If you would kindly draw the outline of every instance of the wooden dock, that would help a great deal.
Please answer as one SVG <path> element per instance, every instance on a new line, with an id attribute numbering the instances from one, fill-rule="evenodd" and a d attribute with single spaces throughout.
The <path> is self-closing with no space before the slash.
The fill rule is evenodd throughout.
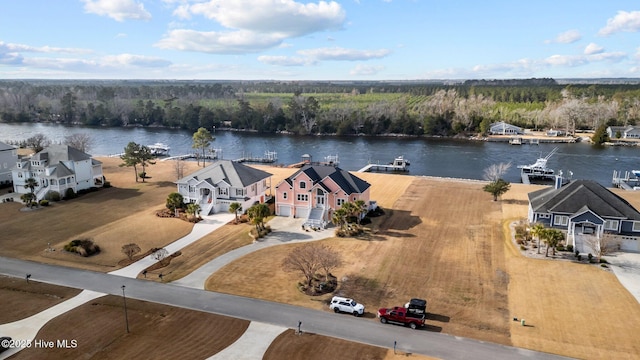
<path id="1" fill-rule="evenodd" d="M 248 156 L 244 156 L 234 161 L 241 163 L 247 162 L 254 163 L 273 163 L 277 161 L 277 152 L 273 151 L 265 151 L 264 156 L 262 157 L 253 157 L 249 154 Z"/>
<path id="2" fill-rule="evenodd" d="M 390 164 L 378 164 L 380 163 L 375 164 L 371 163 L 365 166 L 356 172 L 382 171 L 403 172 L 409 172 L 408 166 L 410 165 L 409 161 L 405 159 L 401 156 L 399 156 Z"/>
<path id="3" fill-rule="evenodd" d="M 201 159 L 204 157 L 200 154 L 191 153 L 187 154 L 172 156 L 163 158 L 159 161 L 177 160 L 196 159 L 196 158 Z M 215 154 L 205 154 L 204 159 L 209 160 L 217 160 L 218 158 L 217 154 L 213 153 Z"/>

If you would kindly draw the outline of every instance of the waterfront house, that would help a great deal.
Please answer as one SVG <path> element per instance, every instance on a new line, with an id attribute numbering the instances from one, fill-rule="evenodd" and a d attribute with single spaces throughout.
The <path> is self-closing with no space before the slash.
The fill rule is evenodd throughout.
<path id="1" fill-rule="evenodd" d="M 627 126 L 611 126 L 607 127 L 607 133 L 610 139 L 636 139 L 640 138 L 640 126 L 635 126 L 629 125 Z"/>
<path id="2" fill-rule="evenodd" d="M 522 128 L 507 123 L 503 121 L 499 122 L 493 123 L 490 125 L 489 134 L 492 135 L 521 135 L 525 133 Z"/>
<path id="3" fill-rule="evenodd" d="M 12 183 L 12 173 L 11 169 L 16 163 L 18 159 L 17 150 L 15 147 L 2 142 L 0 142 L 0 187 Z"/>
<path id="4" fill-rule="evenodd" d="M 13 188 L 16 193 L 22 194 L 30 192 L 30 189 L 25 188 L 26 180 L 32 178 L 36 180 L 35 194 L 37 200 L 41 200 L 50 192 L 58 192 L 63 198 L 68 188 L 77 193 L 82 190 L 103 186 L 103 176 L 102 163 L 94 159 L 88 154 L 67 145 L 52 145 L 29 157 L 19 159 L 12 171 Z"/>
<path id="5" fill-rule="evenodd" d="M 288 216 L 307 219 L 307 224 L 312 226 L 323 227 L 330 221 L 333 211 L 340 208 L 344 202 L 362 200 L 368 205 L 370 198 L 370 184 L 356 176 L 338 167 L 326 165 L 313 165 L 307 164 L 290 176 L 276 185 L 276 215 L 283 216 Z"/>
<path id="6" fill-rule="evenodd" d="M 615 243 L 622 251 L 640 251 L 640 213 L 626 201 L 595 181 L 587 180 L 574 180 L 565 185 L 548 188 L 528 193 L 529 202 L 528 221 L 532 223 L 541 223 L 546 227 L 559 229 L 566 233 L 567 245 L 573 245 L 576 250 L 586 253 L 597 253 L 593 249 L 593 245 L 605 236 L 613 240 L 608 243 Z"/>
<path id="7" fill-rule="evenodd" d="M 231 203 L 236 202 L 240 204 L 245 211 L 255 203 L 264 203 L 267 199 L 267 191 L 270 187 L 270 181 L 272 174 L 229 160 L 217 160 L 211 164 L 177 181 L 177 192 L 181 194 L 185 203 L 195 203 L 200 205 L 201 214 L 208 214 L 220 212 L 227 212 Z"/>

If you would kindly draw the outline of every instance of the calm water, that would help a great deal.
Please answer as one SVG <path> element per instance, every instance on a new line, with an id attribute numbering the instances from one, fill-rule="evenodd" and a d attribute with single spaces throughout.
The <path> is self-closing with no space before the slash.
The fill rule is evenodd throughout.
<path id="1" fill-rule="evenodd" d="M 480 142 L 460 140 L 351 137 L 301 137 L 285 135 L 264 135 L 236 132 L 223 132 L 217 131 L 212 147 L 222 149 L 224 159 L 237 159 L 243 156 L 262 156 L 265 151 L 277 151 L 279 164 L 289 164 L 299 162 L 302 154 L 309 154 L 317 161 L 322 161 L 326 155 L 339 155 L 340 167 L 347 170 L 357 170 L 369 163 L 388 163 L 400 155 L 411 161 L 410 174 L 473 179 L 482 179 L 484 169 L 494 164 L 511 162 L 512 166 L 504 178 L 511 182 L 520 182 L 518 165 L 534 163 L 539 156 L 545 156 L 557 145 L 560 150 L 549 159 L 548 166 L 567 175 L 571 170 L 574 179 L 592 179 L 610 187 L 613 170 L 628 171 L 640 168 L 640 147 L 609 147 L 599 150 L 585 143 L 565 144 L 548 144 L 515 146 L 504 143 Z M 150 129 L 136 128 L 90 128 L 45 124 L 0 124 L 0 141 L 25 139 L 37 133 L 43 133 L 55 142 L 62 142 L 65 136 L 74 133 L 89 133 L 94 140 L 90 153 L 97 155 L 107 155 L 121 153 L 128 142 L 133 141 L 140 144 L 148 145 L 160 142 L 170 145 L 172 155 L 192 153 L 192 132 L 180 130 L 154 128 Z"/>

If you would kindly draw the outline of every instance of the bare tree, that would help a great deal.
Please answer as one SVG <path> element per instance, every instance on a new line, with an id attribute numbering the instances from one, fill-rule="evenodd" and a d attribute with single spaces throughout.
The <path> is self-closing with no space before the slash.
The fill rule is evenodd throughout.
<path id="1" fill-rule="evenodd" d="M 79 150 L 86 153 L 91 149 L 93 143 L 93 139 L 90 134 L 84 133 L 78 133 L 65 136 L 64 143 L 69 146 Z"/>
<path id="2" fill-rule="evenodd" d="M 319 246 L 314 244 L 307 244 L 294 248 L 282 262 L 283 269 L 288 272 L 299 272 L 305 277 L 307 286 L 311 286 L 314 277 L 318 269 L 320 269 L 319 254 Z"/>
<path id="3" fill-rule="evenodd" d="M 332 270 L 342 265 L 342 259 L 340 253 L 325 245 L 321 245 L 318 253 L 320 265 L 321 269 L 325 272 L 325 281 L 329 281 L 329 276 Z"/>
<path id="4" fill-rule="evenodd" d="M 185 162 L 182 159 L 178 158 L 174 161 L 174 168 L 175 174 L 178 180 L 184 177 Z"/>
<path id="5" fill-rule="evenodd" d="M 620 243 L 620 239 L 613 235 L 604 233 L 602 237 L 592 236 L 586 236 L 584 239 L 584 243 L 596 254 L 594 254 L 599 261 L 601 257 L 611 253 L 619 249 Z"/>
<path id="6" fill-rule="evenodd" d="M 494 182 L 503 177 L 511 166 L 511 162 L 505 163 L 494 164 L 484 169 L 484 173 L 483 178 L 488 181 L 492 181 Z"/>
<path id="7" fill-rule="evenodd" d="M 155 249 L 155 250 L 152 254 L 152 258 L 162 263 L 167 257 L 169 255 L 168 251 L 164 248 L 158 248 L 160 249 Z"/>
<path id="8" fill-rule="evenodd" d="M 140 253 L 141 249 L 138 245 L 134 243 L 129 243 L 131 244 L 126 244 L 122 246 L 122 252 L 130 259 L 128 260 L 133 260 L 133 258 L 136 254 Z"/>
<path id="9" fill-rule="evenodd" d="M 33 150 L 33 151 L 37 153 L 41 151 L 46 147 L 50 145 L 51 145 L 51 140 L 43 134 L 39 133 L 38 133 L 33 136 L 29 138 L 24 142 L 26 142 L 26 146 Z"/>

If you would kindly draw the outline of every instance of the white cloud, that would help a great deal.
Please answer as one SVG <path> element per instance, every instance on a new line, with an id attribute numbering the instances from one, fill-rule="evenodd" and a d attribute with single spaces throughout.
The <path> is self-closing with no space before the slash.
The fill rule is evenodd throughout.
<path id="1" fill-rule="evenodd" d="M 65 48 L 45 46 L 40 47 L 36 47 L 28 45 L 23 44 L 7 43 L 0 41 L 0 53 L 9 52 L 23 52 L 46 53 L 59 53 L 84 54 L 91 53 L 91 50 L 76 48 Z"/>
<path id="2" fill-rule="evenodd" d="M 330 60 L 355 61 L 362 60 L 377 59 L 385 57 L 391 53 L 388 49 L 368 50 L 363 50 L 349 49 L 338 47 L 334 47 L 332 48 L 322 48 L 303 50 L 298 51 L 299 54 L 319 60 Z"/>
<path id="3" fill-rule="evenodd" d="M 581 35 L 579 31 L 574 29 L 575 30 L 569 30 L 564 32 L 557 35 L 555 39 L 545 41 L 545 43 L 555 43 L 568 44 L 573 43 L 581 39 Z"/>
<path id="4" fill-rule="evenodd" d="M 84 8 L 85 12 L 109 17 L 119 22 L 122 22 L 126 20 L 151 20 L 151 14 L 147 11 L 145 9 L 143 4 L 132 0 L 82 0 L 85 4 Z"/>
<path id="5" fill-rule="evenodd" d="M 634 11 L 630 12 L 624 11 L 618 11 L 615 17 L 611 18 L 607 20 L 607 25 L 599 30 L 598 34 L 603 36 L 607 36 L 617 32 L 636 32 L 640 31 L 640 11 Z"/>
<path id="6" fill-rule="evenodd" d="M 602 53 L 604 50 L 604 48 L 594 43 L 590 43 L 585 47 L 584 52 L 585 55 L 589 55 Z"/>
<path id="7" fill-rule="evenodd" d="M 217 32 L 204 32 L 192 30 L 180 29 L 170 31 L 170 33 L 154 45 L 158 48 L 200 52 L 216 54 L 243 54 L 257 52 L 280 45 L 283 39 L 277 35 L 269 34 L 260 34 L 249 31 Z"/>
<path id="8" fill-rule="evenodd" d="M 103 58 L 104 65 L 109 66 L 125 66 L 148 67 L 163 67 L 167 66 L 171 64 L 171 62 L 160 58 L 154 57 L 145 56 L 128 54 L 121 54 L 119 55 L 107 56 Z"/>
<path id="9" fill-rule="evenodd" d="M 226 28 L 276 34 L 287 37 L 297 37 L 324 30 L 341 28 L 346 16 L 345 12 L 339 3 L 322 1 L 304 4 L 290 0 L 211 0 L 207 2 L 189 5 L 188 10 L 191 14 L 200 15 L 216 21 Z"/>
<path id="10" fill-rule="evenodd" d="M 367 76 L 374 75 L 385 69 L 384 66 L 378 65 L 374 66 L 374 65 L 359 64 L 349 71 L 349 74 L 355 76 Z"/>
<path id="11" fill-rule="evenodd" d="M 268 56 L 260 56 L 257 58 L 260 62 L 271 65 L 284 66 L 302 66 L 315 64 L 314 60 L 307 58 L 296 57 L 280 56 Z"/>

